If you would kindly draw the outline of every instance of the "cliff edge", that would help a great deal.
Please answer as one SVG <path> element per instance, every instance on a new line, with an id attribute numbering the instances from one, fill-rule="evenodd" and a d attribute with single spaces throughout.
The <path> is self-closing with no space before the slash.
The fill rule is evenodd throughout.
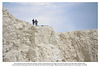
<path id="1" fill-rule="evenodd" d="M 12 15 L 4 8 L 3 9 L 3 61 L 6 62 L 97 62 L 98 60 L 98 31 L 96 30 L 88 30 L 76 31 L 68 32 L 58 33 L 54 32 L 53 28 L 50 26 L 34 26 L 28 23 L 29 22 L 22 21 L 18 19 L 17 19 Z"/>

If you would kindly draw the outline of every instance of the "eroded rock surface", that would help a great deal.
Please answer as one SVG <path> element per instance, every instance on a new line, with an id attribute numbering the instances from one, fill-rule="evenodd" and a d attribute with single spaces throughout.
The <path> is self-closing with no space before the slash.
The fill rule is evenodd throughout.
<path id="1" fill-rule="evenodd" d="M 28 23 L 29 22 L 22 21 L 17 19 L 12 15 L 4 8 L 3 9 L 3 61 L 6 62 L 97 62 L 98 60 L 98 31 L 96 30 L 90 30 L 76 31 L 60 33 L 55 33 L 52 27 L 48 26 L 34 26 Z"/>

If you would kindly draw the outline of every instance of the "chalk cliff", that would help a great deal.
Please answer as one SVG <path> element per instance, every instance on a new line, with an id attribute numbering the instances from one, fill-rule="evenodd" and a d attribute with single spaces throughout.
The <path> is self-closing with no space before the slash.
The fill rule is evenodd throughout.
<path id="1" fill-rule="evenodd" d="M 3 61 L 6 62 L 97 62 L 98 60 L 98 31 L 96 30 L 88 30 L 76 31 L 68 32 L 58 33 L 54 32 L 53 28 L 50 26 L 34 26 L 28 23 L 29 22 L 22 21 L 18 19 L 17 19 L 12 15 L 4 8 L 3 9 L 3 42 Z"/>

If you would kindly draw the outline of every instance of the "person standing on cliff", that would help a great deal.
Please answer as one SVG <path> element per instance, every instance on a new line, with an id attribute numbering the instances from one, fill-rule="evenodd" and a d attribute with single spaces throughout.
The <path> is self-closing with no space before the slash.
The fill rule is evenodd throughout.
<path id="1" fill-rule="evenodd" d="M 32 22 L 34 26 L 35 21 L 34 23 L 34 18 L 32 21 Z"/>
<path id="2" fill-rule="evenodd" d="M 38 23 L 37 19 L 36 18 L 34 22 L 36 25 L 37 27 Z"/>

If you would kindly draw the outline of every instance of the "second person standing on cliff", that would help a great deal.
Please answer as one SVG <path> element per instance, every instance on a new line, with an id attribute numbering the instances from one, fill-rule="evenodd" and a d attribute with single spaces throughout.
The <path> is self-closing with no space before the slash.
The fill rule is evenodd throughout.
<path id="1" fill-rule="evenodd" d="M 32 21 L 32 22 L 34 26 L 34 18 Z"/>
<path id="2" fill-rule="evenodd" d="M 36 18 L 34 22 L 36 25 L 37 26 L 38 26 L 38 22 Z"/>

